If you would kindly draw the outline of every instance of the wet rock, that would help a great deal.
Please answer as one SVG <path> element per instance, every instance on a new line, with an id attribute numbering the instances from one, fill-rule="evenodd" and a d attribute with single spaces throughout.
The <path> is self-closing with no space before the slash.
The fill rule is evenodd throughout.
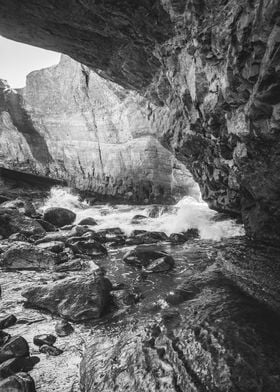
<path id="1" fill-rule="evenodd" d="M 11 335 L 4 331 L 0 330 L 0 346 L 5 345 L 3 344 L 7 343 L 11 336 Z"/>
<path id="2" fill-rule="evenodd" d="M 146 231 L 146 232 L 138 234 L 133 235 L 132 237 L 126 240 L 126 244 L 129 245 L 153 244 L 158 242 L 167 241 L 168 241 L 168 236 L 163 232 L 159 232 L 155 231 L 151 232 Z"/>
<path id="3" fill-rule="evenodd" d="M 14 242 L 1 256 L 0 261 L 0 265 L 2 269 L 9 270 L 48 270 L 53 268 L 56 263 L 56 256 L 54 253 L 41 249 L 34 245 L 22 242 Z"/>
<path id="4" fill-rule="evenodd" d="M 146 269 L 147 271 L 152 272 L 164 272 L 168 271 L 174 267 L 175 263 L 173 257 L 168 255 L 169 256 L 162 257 L 151 262 Z"/>
<path id="5" fill-rule="evenodd" d="M 151 207 L 150 207 L 148 211 L 148 217 L 153 218 L 159 217 L 161 214 L 163 207 L 161 206 L 155 205 Z"/>
<path id="6" fill-rule="evenodd" d="M 69 210 L 64 208 L 57 207 L 53 207 L 48 209 L 44 212 L 44 214 L 43 219 L 49 222 L 58 227 L 62 227 L 66 225 L 71 225 L 74 221 L 76 218 L 76 214 Z"/>
<path id="7" fill-rule="evenodd" d="M 74 321 L 82 321 L 92 319 L 99 318 L 105 310 L 109 302 L 109 296 L 111 288 L 110 282 L 102 276 L 95 276 L 91 274 L 86 276 L 71 277 L 60 281 L 48 284 L 48 286 L 43 285 L 29 288 L 21 294 L 26 298 L 26 306 L 46 310 L 54 314 L 57 314 L 66 319 Z"/>
<path id="8" fill-rule="evenodd" d="M 20 233 L 28 237 L 35 235 L 41 236 L 45 234 L 45 231 L 41 225 L 35 220 L 30 218 L 19 212 L 15 209 L 1 208 L 0 206 L 0 234 L 3 238 L 7 238 L 11 235 L 15 233 Z"/>
<path id="9" fill-rule="evenodd" d="M 91 230 L 83 226 L 76 226 L 69 230 L 64 230 L 66 231 L 61 230 L 51 233 L 46 234 L 45 236 L 39 239 L 34 243 L 38 244 L 45 243 L 54 241 L 58 241 L 65 242 L 71 238 L 73 237 L 77 237 L 78 239 L 82 236 Z"/>
<path id="10" fill-rule="evenodd" d="M 183 233 L 187 240 L 189 240 L 199 238 L 200 234 L 199 236 L 199 230 L 195 228 L 190 228 L 192 229 L 189 229 Z"/>
<path id="11" fill-rule="evenodd" d="M 60 241 L 50 241 L 52 242 L 42 243 L 38 244 L 37 246 L 38 248 L 53 252 L 54 253 L 61 253 L 65 249 L 65 245 L 64 242 Z"/>
<path id="12" fill-rule="evenodd" d="M 33 379 L 29 374 L 25 373 L 18 373 L 2 381 L 0 381 L 0 390 L 4 392 L 36 392 L 35 383 Z"/>
<path id="13" fill-rule="evenodd" d="M 85 241 L 81 241 L 81 240 L 71 244 L 71 248 L 75 255 L 76 254 L 82 254 L 87 255 L 93 257 L 102 256 L 107 254 L 107 250 L 106 247 L 97 241 L 91 240 Z"/>
<path id="14" fill-rule="evenodd" d="M 16 200 L 8 201 L 7 201 L 1 204 L 1 208 L 15 209 L 19 211 L 21 213 L 25 215 L 30 217 L 36 214 L 36 210 L 35 210 L 34 206 L 31 201 L 27 200 L 15 199 Z"/>
<path id="15" fill-rule="evenodd" d="M 0 363 L 4 362 L 9 359 L 14 358 L 21 357 L 25 357 L 29 356 L 29 347 L 27 342 L 23 337 L 19 336 L 14 336 L 9 339 L 7 343 L 4 344 L 0 350 Z"/>
<path id="16" fill-rule="evenodd" d="M 53 335 L 49 334 L 46 334 L 42 335 L 38 335 L 34 336 L 33 341 L 33 343 L 37 346 L 48 345 L 52 346 L 56 341 L 56 337 Z"/>
<path id="17" fill-rule="evenodd" d="M 0 364 L 0 379 L 3 379 L 13 375 L 14 374 L 20 372 L 27 372 L 32 370 L 33 368 L 40 360 L 38 357 L 31 357 L 25 358 L 21 357 L 19 358 L 12 358 Z"/>
<path id="18" fill-rule="evenodd" d="M 125 245 L 126 241 L 126 237 L 125 236 L 117 235 L 119 236 L 114 236 L 106 240 L 106 244 L 108 244 L 108 246 L 115 248 L 120 246 Z"/>
<path id="19" fill-rule="evenodd" d="M 17 320 L 17 318 L 13 315 L 6 315 L 8 316 L 0 317 L 0 329 L 4 329 L 8 328 L 13 325 L 16 324 Z"/>
<path id="20" fill-rule="evenodd" d="M 45 344 L 45 345 L 40 346 L 39 351 L 42 353 L 47 354 L 51 356 L 58 356 L 62 354 L 63 352 L 64 351 L 56 347 Z"/>
<path id="21" fill-rule="evenodd" d="M 124 255 L 123 260 L 128 264 L 138 267 L 148 267 L 151 263 L 152 261 L 168 256 L 167 253 L 157 248 L 153 247 L 145 247 L 137 246 L 136 248 L 129 251 Z"/>
<path id="22" fill-rule="evenodd" d="M 86 218 L 85 218 L 81 220 L 78 224 L 81 225 L 86 225 L 93 226 L 97 225 L 97 223 L 94 218 L 90 217 Z"/>
<path id="23" fill-rule="evenodd" d="M 57 335 L 57 336 L 62 337 L 68 336 L 74 332 L 74 328 L 73 327 L 68 321 L 64 320 L 60 320 L 56 323 L 55 327 L 55 331 Z"/>
<path id="24" fill-rule="evenodd" d="M 174 244 L 181 244 L 187 241 L 187 240 L 186 236 L 182 233 L 172 233 L 169 237 L 170 242 Z"/>
<path id="25" fill-rule="evenodd" d="M 53 232 L 57 231 L 57 227 L 51 223 L 45 220 L 41 219 L 36 219 L 37 222 L 43 227 L 46 232 Z"/>
<path id="26" fill-rule="evenodd" d="M 148 216 L 138 214 L 136 215 L 131 219 L 131 223 L 134 224 L 140 223 L 140 221 L 142 221 L 148 218 L 146 217 Z"/>

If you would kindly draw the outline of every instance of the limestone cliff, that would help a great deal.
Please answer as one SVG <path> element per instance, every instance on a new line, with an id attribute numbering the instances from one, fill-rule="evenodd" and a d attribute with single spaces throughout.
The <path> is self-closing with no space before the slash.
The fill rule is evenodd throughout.
<path id="1" fill-rule="evenodd" d="M 156 124 L 151 125 L 147 116 L 147 101 L 136 93 L 127 91 L 121 87 L 100 77 L 86 67 L 63 55 L 59 65 L 39 71 L 32 72 L 27 78 L 26 88 L 15 92 L 3 84 L 1 89 L 0 142 L 1 146 L 0 157 L 3 166 L 28 172 L 49 176 L 56 179 L 62 179 L 78 189 L 96 192 L 100 195 L 109 196 L 134 202 L 170 201 L 174 197 L 191 192 L 195 185 L 189 172 L 155 139 L 154 135 L 161 133 Z"/>
<path id="2" fill-rule="evenodd" d="M 161 139 L 163 144 L 171 146 L 177 157 L 187 165 L 200 185 L 203 197 L 215 209 L 242 215 L 248 233 L 266 241 L 280 239 L 280 207 L 279 188 L 280 184 L 279 129 L 280 80 L 279 76 L 280 14 L 280 0 L 158 0 L 154 1 L 140 0 L 127 1 L 123 0 L 77 1 L 62 2 L 37 0 L 31 2 L 20 0 L 0 0 L 0 31 L 6 37 L 66 53 L 103 74 L 109 79 L 139 91 L 165 110 L 153 108 L 151 120 L 163 124 L 164 135 Z"/>

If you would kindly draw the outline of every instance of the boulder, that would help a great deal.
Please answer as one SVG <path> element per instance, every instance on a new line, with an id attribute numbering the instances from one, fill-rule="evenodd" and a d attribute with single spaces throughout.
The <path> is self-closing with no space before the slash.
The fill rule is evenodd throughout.
<path id="1" fill-rule="evenodd" d="M 6 270 L 48 270 L 53 268 L 56 263 L 56 255 L 52 252 L 46 251 L 48 250 L 41 249 L 34 245 L 28 243 L 20 242 L 15 242 L 1 255 L 0 262 L 0 267 Z"/>
<path id="2" fill-rule="evenodd" d="M 40 360 L 38 357 L 29 357 L 25 358 L 23 357 L 20 357 L 16 358 L 12 358 L 0 364 L 0 379 L 3 379 L 13 375 L 14 374 L 20 372 L 26 372 L 32 370 L 33 368 Z"/>
<path id="3" fill-rule="evenodd" d="M 56 337 L 54 335 L 48 334 L 44 334 L 42 335 L 38 335 L 34 336 L 33 341 L 33 343 L 37 346 L 49 345 L 53 345 L 56 341 Z"/>
<path id="4" fill-rule="evenodd" d="M 19 336 L 13 336 L 4 344 L 0 350 L 0 363 L 2 363 L 9 359 L 14 358 L 21 357 L 25 357 L 29 356 L 29 347 L 27 342 L 23 337 Z"/>
<path id="5" fill-rule="evenodd" d="M 131 223 L 134 224 L 140 223 L 140 221 L 142 221 L 148 218 L 147 216 L 138 214 L 132 217 L 134 218 L 131 219 Z"/>
<path id="6" fill-rule="evenodd" d="M 53 208 L 49 208 L 44 212 L 43 219 L 58 227 L 62 227 L 66 225 L 70 225 L 74 222 L 76 218 L 76 214 L 73 212 L 65 208 L 57 207 L 51 207 Z"/>
<path id="7" fill-rule="evenodd" d="M 28 217 L 21 213 L 16 209 L 12 209 L 4 208 L 0 207 L 0 234 L 3 238 L 7 238 L 11 235 L 15 233 L 20 233 L 28 237 L 33 235 L 37 236 L 41 236 L 45 234 L 45 231 L 41 225 L 35 220 Z"/>
<path id="8" fill-rule="evenodd" d="M 53 356 L 57 356 L 62 354 L 63 352 L 64 351 L 56 347 L 50 345 L 44 344 L 45 345 L 40 346 L 39 351 L 42 353 L 47 354 Z"/>
<path id="9" fill-rule="evenodd" d="M 97 225 L 97 223 L 94 218 L 90 217 L 86 218 L 85 218 L 81 220 L 78 224 L 81 225 L 86 225 L 93 226 Z"/>
<path id="10" fill-rule="evenodd" d="M 74 328 L 73 327 L 68 321 L 64 320 L 60 320 L 56 323 L 55 327 L 55 331 L 57 335 L 57 336 L 62 337 L 68 336 L 74 332 Z"/>
<path id="11" fill-rule="evenodd" d="M 7 392 L 36 392 L 35 384 L 33 379 L 29 374 L 25 373 L 18 373 L 16 374 L 11 376 L 7 378 L 2 381 L 0 381 L 0 391 Z"/>
<path id="12" fill-rule="evenodd" d="M 14 325 L 17 321 L 17 318 L 13 315 L 6 315 L 8 316 L 1 317 L 0 320 L 0 329 L 4 329 Z"/>
<path id="13" fill-rule="evenodd" d="M 86 276 L 71 277 L 47 285 L 37 286 L 29 288 L 21 294 L 26 298 L 26 306 L 42 309 L 58 315 L 68 320 L 77 321 L 82 321 L 99 318 L 102 314 L 109 302 L 111 286 L 110 282 L 102 276 L 95 276 L 93 273 Z"/>
<path id="14" fill-rule="evenodd" d="M 137 246 L 137 247 L 129 251 L 124 255 L 123 260 L 128 264 L 138 267 L 148 267 L 151 263 L 153 261 L 157 259 L 162 258 L 169 255 L 167 253 L 157 248 L 153 247 L 147 247 Z"/>

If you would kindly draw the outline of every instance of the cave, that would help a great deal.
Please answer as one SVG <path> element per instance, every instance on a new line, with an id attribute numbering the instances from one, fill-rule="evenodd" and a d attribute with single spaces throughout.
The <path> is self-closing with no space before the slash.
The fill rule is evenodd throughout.
<path id="1" fill-rule="evenodd" d="M 69 391 L 94 392 L 127 391 L 278 392 L 280 379 L 279 320 L 280 161 L 279 157 L 280 103 L 280 0 L 153 0 L 48 0 L 0 0 L 0 35 L 8 39 L 61 53 L 60 64 L 28 74 L 24 89 L 13 90 L 4 80 L 0 80 L 0 164 L 10 193 L 1 192 L 0 219 L 1 232 L 0 263 L 4 275 L 1 287 L 7 281 L 25 286 L 23 277 L 17 281 L 15 270 L 33 271 L 28 279 L 34 274 L 49 286 L 28 287 L 23 294 L 28 308 L 44 310 L 61 318 L 56 323 L 75 324 L 67 344 L 87 346 L 80 362 L 80 373 L 73 378 Z M 27 367 L 22 365 L 1 381 L 5 392 L 14 383 L 20 391 L 64 390 L 62 383 L 52 384 L 49 374 L 57 371 L 55 363 L 44 356 L 22 382 L 17 375 Z M 60 355 L 71 356 L 69 347 L 61 354 L 58 348 L 44 341 L 40 348 L 40 355 L 57 356 L 59 367 Z M 39 206 L 38 195 L 41 191 L 46 194 L 45 205 L 35 212 L 31 205 Z M 46 318 L 39 329 L 43 335 L 54 326 Z M 15 189 L 10 183 L 21 178 L 23 172 L 26 184 Z M 119 229 L 116 208 L 125 216 L 124 226 Z M 60 185 L 66 184 L 76 192 L 67 193 Z M 3 354 L 10 341 L 3 336 Z M 24 329 L 28 339 L 36 328 Z M 24 200 L 22 187 L 33 199 Z M 84 327 L 93 338 L 84 337 Z M 94 213 L 87 217 L 89 204 Z M 37 317 L 31 311 L 25 317 Z"/>

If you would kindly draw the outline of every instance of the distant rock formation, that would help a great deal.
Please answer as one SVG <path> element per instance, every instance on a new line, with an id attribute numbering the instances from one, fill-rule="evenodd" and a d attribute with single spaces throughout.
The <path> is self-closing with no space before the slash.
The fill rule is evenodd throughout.
<path id="1" fill-rule="evenodd" d="M 214 209 L 242 216 L 248 234 L 262 240 L 277 243 L 280 238 L 280 161 L 279 157 L 280 103 L 279 49 L 280 41 L 280 0 L 141 0 L 71 1 L 65 7 L 65 2 L 14 0 L 15 1 L 0 0 L 0 31 L 5 37 L 65 53 L 126 88 L 133 88 L 159 107 L 169 110 L 169 115 L 165 117 L 161 108 L 160 115 L 155 117 L 163 126 L 165 137 L 161 139 L 188 168 L 199 183 L 203 199 Z"/>
<path id="2" fill-rule="evenodd" d="M 84 66 L 66 56 L 62 56 L 59 65 L 28 74 L 26 88 L 14 92 L 3 80 L 0 86 L 0 161 L 2 165 L 9 168 L 65 180 L 71 185 L 81 190 L 92 191 L 104 196 L 109 196 L 134 202 L 153 202 L 168 201 L 185 194 L 198 194 L 198 189 L 189 172 L 169 151 L 165 149 L 155 137 L 160 135 L 160 124 L 149 121 L 149 102 L 135 92 L 130 92 L 119 86 L 102 78 Z"/>

